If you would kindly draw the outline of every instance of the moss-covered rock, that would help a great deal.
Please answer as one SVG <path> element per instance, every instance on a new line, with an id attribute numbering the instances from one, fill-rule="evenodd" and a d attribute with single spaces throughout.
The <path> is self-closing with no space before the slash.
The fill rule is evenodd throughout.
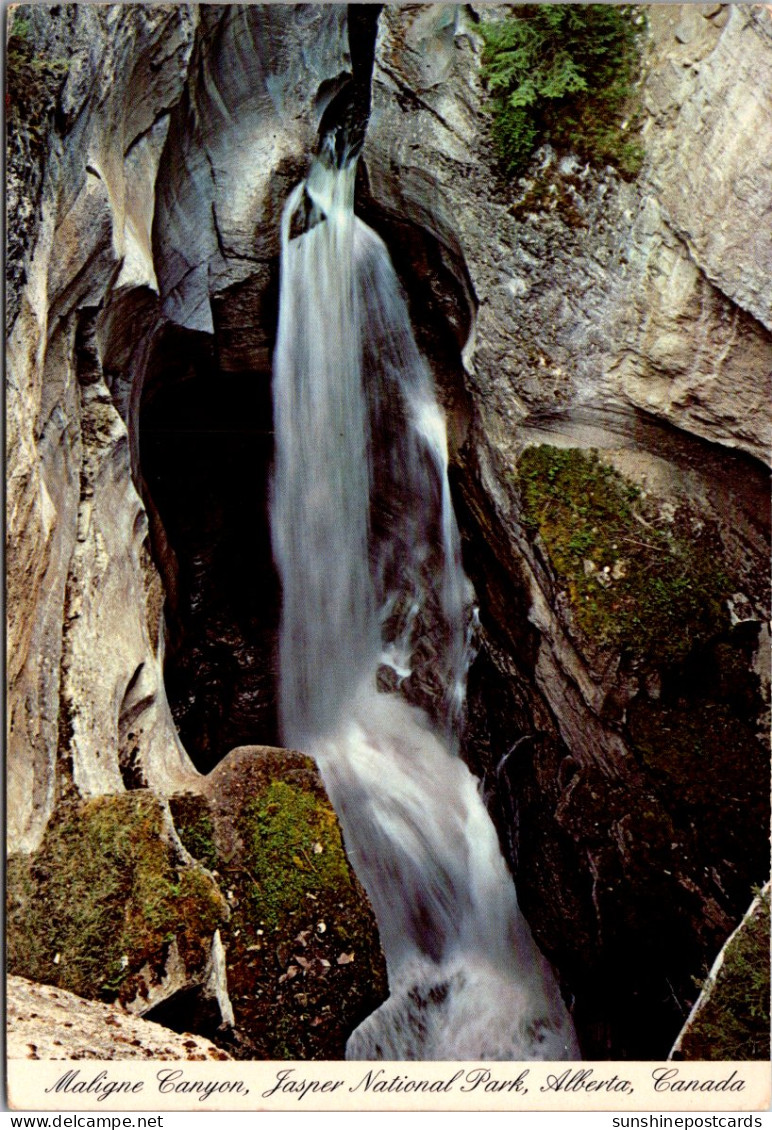
<path id="1" fill-rule="evenodd" d="M 621 648 L 650 666 L 679 661 L 697 644 L 729 626 L 728 614 L 721 603 L 734 591 L 726 569 L 716 527 L 683 503 L 663 516 L 662 510 L 600 458 L 597 452 L 540 445 L 524 450 L 517 468 L 526 526 L 541 537 L 560 584 L 565 585 L 576 624 L 593 644 Z"/>
<path id="2" fill-rule="evenodd" d="M 294 752 L 244 746 L 231 752 L 202 783 L 203 795 L 172 798 L 171 805 L 180 835 L 190 851 L 213 867 L 231 907 L 231 917 L 222 934 L 227 953 L 228 988 L 239 1039 L 231 1053 L 247 1058 L 342 1059 L 351 1030 L 386 997 L 385 967 L 372 910 L 345 854 L 340 828 L 313 762 Z"/>
<path id="3" fill-rule="evenodd" d="M 214 841 L 214 826 L 210 809 L 205 798 L 196 794 L 187 793 L 175 795 L 171 798 L 169 804 L 176 831 L 186 849 L 210 871 L 217 866 L 218 856 Z"/>
<path id="4" fill-rule="evenodd" d="M 151 986 L 162 978 L 172 942 L 191 978 L 202 979 L 212 937 L 228 916 L 227 906 L 214 881 L 201 866 L 186 860 L 171 834 L 162 799 L 145 790 L 118 796 L 107 796 L 61 806 L 49 825 L 39 851 L 31 856 L 15 856 L 9 861 L 7 889 L 8 967 L 11 972 L 94 999 L 130 1001 L 147 996 Z"/>
<path id="5" fill-rule="evenodd" d="M 724 884 L 739 898 L 746 897 L 753 878 L 764 878 L 769 849 L 761 835 L 748 835 L 748 827 L 763 831 L 768 822 L 768 756 L 751 717 L 739 715 L 726 703 L 708 698 L 672 698 L 668 701 L 651 702 L 640 698 L 630 705 L 628 724 L 634 750 L 640 756 L 663 803 L 681 824 L 699 828 L 700 853 L 705 865 L 727 872 Z"/>
<path id="6" fill-rule="evenodd" d="M 293 752 L 247 747 L 233 751 L 208 777 L 201 778 L 201 792 L 176 795 L 167 803 L 149 790 L 59 804 L 37 853 L 10 857 L 7 883 L 8 971 L 97 1000 L 123 1002 L 142 1012 L 153 1005 L 153 1018 L 178 1030 L 201 1031 L 222 1042 L 231 1054 L 248 1058 L 341 1059 L 351 1030 L 382 1002 L 386 994 L 385 967 L 372 910 L 345 856 L 339 824 L 312 761 Z M 213 935 L 217 929 L 225 947 L 228 988 L 236 1032 L 219 1030 L 207 999 L 195 996 L 210 974 Z"/>
<path id="7" fill-rule="evenodd" d="M 702 1060 L 768 1060 L 770 1053 L 770 889 L 768 884 L 754 902 L 749 913 L 727 943 L 719 961 L 702 987 L 704 992 L 674 1049 L 673 1059 Z"/>
<path id="8" fill-rule="evenodd" d="M 7 126 L 7 187 L 9 191 L 9 216 L 13 215 L 14 222 L 7 227 L 7 268 L 8 290 L 7 329 L 11 326 L 19 308 L 20 290 L 26 280 L 25 259 L 31 250 L 38 222 L 38 209 L 43 180 L 46 152 L 59 92 L 67 77 L 69 63 L 65 53 L 52 53 L 47 40 L 45 25 L 51 19 L 35 10 L 35 5 L 18 5 L 8 12 L 5 99 Z"/>

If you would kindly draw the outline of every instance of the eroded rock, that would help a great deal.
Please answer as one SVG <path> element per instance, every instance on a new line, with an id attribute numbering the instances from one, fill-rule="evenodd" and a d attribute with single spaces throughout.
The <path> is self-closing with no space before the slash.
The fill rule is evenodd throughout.
<path id="1" fill-rule="evenodd" d="M 119 1001 L 139 1016 L 182 989 L 199 986 L 213 995 L 213 964 L 219 942 L 216 932 L 228 918 L 228 906 L 211 876 L 185 852 L 176 834 L 165 802 L 144 789 L 139 792 L 60 804 L 36 853 L 11 856 L 8 867 L 8 961 L 10 971 L 96 1000 Z M 218 1024 L 225 1027 L 232 1019 L 224 1000 Z"/>
<path id="2" fill-rule="evenodd" d="M 12 312 L 17 312 L 8 341 L 8 577 L 9 637 L 8 839 L 12 849 L 31 851 L 39 844 L 57 793 L 74 780 L 84 796 L 124 788 L 123 770 L 134 765 L 126 781 L 179 787 L 195 773 L 177 740 L 163 692 L 158 635 L 151 641 L 152 585 L 146 585 L 144 513 L 131 474 L 126 429 L 104 385 L 100 350 L 94 345 L 95 317 L 123 267 L 125 283 L 155 285 L 149 242 L 154 172 L 163 139 L 161 121 L 181 92 L 195 25 L 193 9 L 83 8 L 73 5 L 50 11 L 19 6 L 11 18 L 24 48 L 8 64 L 23 79 L 28 54 L 49 60 L 47 67 L 34 69 L 41 95 L 12 105 L 13 156 L 8 182 L 25 206 L 35 200 L 27 222 L 15 229 Z"/>
<path id="3" fill-rule="evenodd" d="M 742 747 L 758 711 L 756 677 L 765 673 L 758 546 L 767 544 L 755 466 L 728 491 L 675 460 L 673 435 L 657 445 L 639 431 L 648 416 L 764 460 L 768 455 L 770 272 L 766 195 L 769 169 L 770 20 L 764 6 L 656 6 L 642 94 L 647 162 L 635 182 L 546 149 L 516 185 L 502 182 L 488 140 L 477 23 L 499 14 L 482 6 L 409 5 L 384 9 L 376 47 L 373 104 L 359 193 L 362 208 L 391 244 L 414 311 L 430 314 L 418 335 L 436 370 L 450 418 L 455 484 L 487 641 L 471 677 L 470 757 L 479 768 L 537 935 L 572 990 L 583 985 L 585 1041 L 595 1053 L 651 1055 L 652 1045 L 629 1034 L 658 1020 L 657 1055 L 689 1003 L 686 981 L 701 973 L 747 903 L 749 871 L 731 836 L 690 827 L 692 795 L 695 704 L 710 700 L 713 719 L 742 717 Z M 53 811 L 44 850 L 99 802 L 135 809 L 182 790 L 199 790 L 221 838 L 224 821 L 176 737 L 163 686 L 163 600 L 175 601 L 180 566 L 142 480 L 138 422 L 149 356 L 163 374 L 171 319 L 218 357 L 220 372 L 269 374 L 280 212 L 288 191 L 302 175 L 321 114 L 353 68 L 342 6 L 66 6 L 16 8 L 12 26 L 9 188 L 11 214 L 8 367 L 8 829 L 21 895 L 55 879 L 31 861 Z M 619 645 L 604 646 L 584 627 L 544 536 L 526 529 L 515 479 L 523 442 L 554 442 L 547 415 L 565 407 L 575 426 L 577 405 L 623 411 L 634 442 L 591 419 L 562 446 L 604 447 L 614 465 L 676 514 L 685 497 L 698 519 L 723 522 L 720 539 L 733 573 L 726 628 L 713 634 L 680 699 L 671 671 L 626 667 Z M 300 922 L 292 946 L 270 957 L 233 924 L 243 905 L 232 910 L 226 945 L 239 970 L 233 1011 L 279 992 L 300 1026 L 257 1053 L 292 1047 L 305 1055 L 339 1045 L 328 970 L 358 970 L 358 951 L 345 941 L 328 954 L 329 917 Z M 584 580 L 611 596 L 631 577 L 631 553 L 581 569 Z M 321 800 L 307 767 L 293 764 L 283 786 L 312 822 Z M 620 940 L 654 938 L 656 952 L 627 997 L 608 990 L 630 978 L 630 952 Z M 160 986 L 157 1009 L 185 990 L 168 952 L 150 961 L 150 981 Z M 196 986 L 218 982 L 215 936 L 204 931 Z M 228 847 L 212 840 L 210 867 L 248 855 L 246 831 Z M 222 773 L 253 781 L 260 796 L 272 788 L 239 754 Z M 58 979 L 64 957 L 41 924 L 48 949 L 32 958 Z M 227 890 L 248 904 L 251 888 L 244 875 Z M 662 980 L 673 951 L 680 962 L 674 989 Z M 708 797 L 709 821 L 727 816 L 719 799 Z M 155 562 L 150 559 L 144 508 L 150 511 Z"/>
<path id="4" fill-rule="evenodd" d="M 651 37 L 643 86 L 645 165 L 632 183 L 544 149 L 527 174 L 512 184 L 501 181 L 490 139 L 480 67 L 482 44 L 476 22 L 497 17 L 495 10 L 412 5 L 386 8 L 381 19 L 374 77 L 373 112 L 364 153 L 370 193 L 386 211 L 432 234 L 477 315 L 462 355 L 485 436 L 502 446 L 527 411 L 543 411 L 579 400 L 597 403 L 631 402 L 698 434 L 767 459 L 770 439 L 764 405 L 769 401 L 772 352 L 769 333 L 768 244 L 753 218 L 765 213 L 762 205 L 749 206 L 765 181 L 770 153 L 754 139 L 772 112 L 761 73 L 769 75 L 772 35 L 767 12 L 734 8 L 725 23 L 696 13 L 686 17 L 699 24 L 700 41 L 684 45 L 673 34 L 681 9 L 662 5 L 650 12 Z M 752 75 L 753 97 L 738 104 L 737 72 Z"/>

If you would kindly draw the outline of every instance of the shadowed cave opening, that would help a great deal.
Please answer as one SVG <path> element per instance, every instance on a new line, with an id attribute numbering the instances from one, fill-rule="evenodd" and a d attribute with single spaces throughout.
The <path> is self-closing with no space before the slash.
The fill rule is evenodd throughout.
<path id="1" fill-rule="evenodd" d="M 152 502 L 155 557 L 163 572 L 167 595 L 165 681 L 174 719 L 184 745 L 199 770 L 208 773 L 233 747 L 244 744 L 278 744 L 276 704 L 275 651 L 280 601 L 279 588 L 272 560 L 268 514 L 268 483 L 273 447 L 270 375 L 252 370 L 233 372 L 220 368 L 214 343 L 209 337 L 166 326 L 151 358 L 145 383 L 140 421 L 141 471 Z"/>

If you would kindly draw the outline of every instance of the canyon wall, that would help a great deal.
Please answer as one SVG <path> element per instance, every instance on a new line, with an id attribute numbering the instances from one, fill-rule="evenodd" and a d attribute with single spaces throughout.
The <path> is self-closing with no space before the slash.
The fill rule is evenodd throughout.
<path id="1" fill-rule="evenodd" d="M 195 772 L 179 744 L 165 700 L 159 647 L 160 587 L 146 547 L 147 521 L 131 472 L 128 431 L 109 389 L 98 341 L 98 321 L 108 295 L 156 285 L 150 239 L 157 166 L 171 108 L 179 99 L 196 24 L 189 8 L 119 9 L 72 5 L 53 17 L 44 9 L 16 10 L 10 30 L 9 216 L 25 215 L 24 226 L 14 224 L 8 267 L 17 275 L 9 293 L 7 433 L 8 759 L 8 834 L 11 845 L 28 850 L 39 842 L 56 797 L 72 787 L 83 797 L 121 789 L 129 764 L 148 783 L 167 791 Z"/>
<path id="2" fill-rule="evenodd" d="M 768 461 L 772 306 L 768 191 L 772 160 L 772 19 L 763 5 L 660 5 L 650 8 L 642 90 L 644 169 L 631 181 L 545 148 L 522 179 L 505 182 L 492 149 L 481 68 L 480 23 L 503 14 L 485 5 L 409 5 L 382 9 L 376 38 L 371 115 L 357 186 L 360 212 L 387 238 L 448 412 L 456 494 L 468 565 L 481 605 L 482 649 L 471 673 L 468 757 L 480 774 L 533 929 L 575 1000 L 589 1054 L 664 1054 L 695 996 L 691 980 L 706 970 L 765 876 L 763 715 L 768 671 L 767 591 L 768 495 L 761 463 Z M 143 402 L 178 378 L 183 397 L 190 357 L 201 356 L 219 376 L 250 374 L 267 389 L 275 324 L 279 217 L 288 192 L 305 171 L 321 116 L 350 73 L 361 74 L 366 50 L 349 36 L 344 6 L 64 6 L 57 11 L 20 7 L 9 28 L 9 272 L 7 373 L 8 838 L 15 853 L 38 848 L 55 804 L 150 787 L 163 797 L 202 786 L 178 737 L 163 684 L 165 629 L 180 594 L 180 564 L 145 478 L 138 432 Z M 554 557 L 559 532 L 525 503 L 525 458 L 538 445 L 564 452 L 600 451 L 602 464 L 639 493 L 638 518 L 689 549 L 691 564 L 712 553 L 729 579 L 714 621 L 679 658 L 643 662 L 625 641 L 593 637 L 575 598 L 602 563 L 588 554 L 577 579 Z M 597 591 L 621 583 L 632 556 L 618 551 Z M 713 741 L 689 719 L 713 718 Z M 738 843 L 749 819 L 759 824 L 758 837 Z M 693 776 L 710 783 L 695 795 Z"/>

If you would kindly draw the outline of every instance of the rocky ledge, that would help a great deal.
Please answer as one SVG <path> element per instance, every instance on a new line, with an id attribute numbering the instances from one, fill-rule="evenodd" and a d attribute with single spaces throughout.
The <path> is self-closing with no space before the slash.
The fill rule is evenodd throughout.
<path id="1" fill-rule="evenodd" d="M 107 1060 L 139 1059 L 166 1060 L 224 1060 L 230 1057 L 207 1039 L 187 1033 L 179 1034 L 154 1023 L 140 1019 L 118 1006 L 88 1000 L 68 991 L 47 985 L 36 984 L 24 978 L 12 975 L 7 978 L 7 1038 L 6 1053 L 9 1059 L 77 1060 L 82 1059 Z"/>

